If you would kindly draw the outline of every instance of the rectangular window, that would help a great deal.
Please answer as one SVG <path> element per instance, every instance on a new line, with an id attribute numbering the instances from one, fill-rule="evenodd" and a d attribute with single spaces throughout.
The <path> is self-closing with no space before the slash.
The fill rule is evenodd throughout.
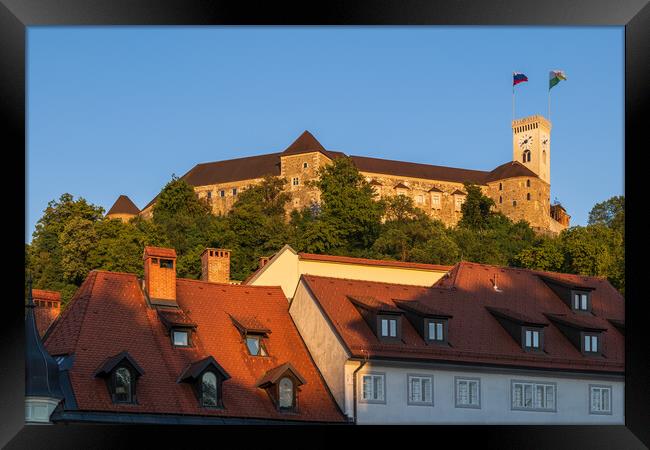
<path id="1" fill-rule="evenodd" d="M 431 376 L 408 375 L 408 404 L 420 404 L 433 405 L 433 391 L 432 393 L 433 380 Z"/>
<path id="2" fill-rule="evenodd" d="M 381 319 L 381 337 L 397 337 L 397 319 Z"/>
<path id="3" fill-rule="evenodd" d="M 555 411 L 555 384 L 514 381 L 512 383 L 512 410 L 518 410 L 549 411 Z"/>
<path id="4" fill-rule="evenodd" d="M 173 345 L 176 346 L 186 347 L 189 346 L 189 336 L 187 331 L 181 330 L 173 330 L 172 333 L 172 337 Z"/>
<path id="5" fill-rule="evenodd" d="M 598 337 L 597 335 L 589 334 L 584 334 L 583 343 L 583 351 L 586 353 L 599 353 Z"/>
<path id="6" fill-rule="evenodd" d="M 422 204 L 424 203 L 424 199 L 422 195 L 417 195 L 416 198 L 416 203 L 418 204 Z"/>
<path id="7" fill-rule="evenodd" d="M 456 407 L 461 407 L 480 408 L 480 380 L 472 378 L 456 378 Z"/>
<path id="8" fill-rule="evenodd" d="M 541 350 L 541 345 L 542 337 L 541 335 L 542 331 L 534 329 L 524 329 L 524 336 L 525 334 L 524 343 L 524 348 L 528 350 Z"/>
<path id="9" fill-rule="evenodd" d="M 292 180 L 292 185 L 294 186 L 298 186 L 299 184 L 299 179 L 298 177 L 294 177 Z"/>
<path id="10" fill-rule="evenodd" d="M 458 196 L 458 194 L 455 198 L 455 210 L 457 211 L 461 211 L 462 209 L 462 204 L 464 203 L 464 199 L 462 196 Z"/>
<path id="11" fill-rule="evenodd" d="M 582 292 L 577 292 L 573 291 L 573 310 L 588 311 L 589 309 L 589 294 Z"/>
<path id="12" fill-rule="evenodd" d="M 212 191 L 207 191 L 207 198 L 210 199 L 212 198 Z"/>
<path id="13" fill-rule="evenodd" d="M 173 260 L 165 259 L 160 259 L 160 263 L 159 264 L 161 268 L 168 268 L 172 269 L 173 267 Z"/>
<path id="14" fill-rule="evenodd" d="M 432 208 L 435 209 L 440 209 L 440 195 L 438 194 L 433 194 L 432 197 Z"/>
<path id="15" fill-rule="evenodd" d="M 225 197 L 225 190 L 220 190 L 219 193 L 220 197 Z"/>
<path id="16" fill-rule="evenodd" d="M 232 191 L 232 195 L 234 196 L 238 195 L 236 194 L 238 193 L 237 188 L 233 188 Z"/>
<path id="17" fill-rule="evenodd" d="M 444 342 L 446 340 L 445 333 L 445 324 L 443 320 L 428 320 L 428 330 L 427 336 L 429 340 L 434 341 Z"/>
<path id="18" fill-rule="evenodd" d="M 602 386 L 590 385 L 590 414 L 612 414 L 611 403 L 611 386 Z"/>
<path id="19" fill-rule="evenodd" d="M 384 374 L 366 374 L 362 376 L 362 391 L 361 400 L 368 402 L 385 402 L 384 389 Z"/>

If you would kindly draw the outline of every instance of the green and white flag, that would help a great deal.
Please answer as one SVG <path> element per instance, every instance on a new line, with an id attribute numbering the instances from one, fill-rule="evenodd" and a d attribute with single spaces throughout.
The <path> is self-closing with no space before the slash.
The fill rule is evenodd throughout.
<path id="1" fill-rule="evenodd" d="M 564 71 L 558 70 L 554 70 L 549 72 L 549 90 L 556 85 L 562 80 L 566 80 L 567 79 L 565 74 Z"/>

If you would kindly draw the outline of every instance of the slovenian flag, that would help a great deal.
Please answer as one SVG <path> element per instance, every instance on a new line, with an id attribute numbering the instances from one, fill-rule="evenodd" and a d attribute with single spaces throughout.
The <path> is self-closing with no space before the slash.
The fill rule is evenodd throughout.
<path id="1" fill-rule="evenodd" d="M 565 74 L 564 71 L 558 70 L 552 70 L 549 74 L 549 90 L 556 85 L 562 80 L 566 80 L 567 79 Z"/>
<path id="2" fill-rule="evenodd" d="M 513 72 L 513 86 L 523 82 L 527 82 L 528 80 L 527 76 L 525 74 L 517 72 Z"/>

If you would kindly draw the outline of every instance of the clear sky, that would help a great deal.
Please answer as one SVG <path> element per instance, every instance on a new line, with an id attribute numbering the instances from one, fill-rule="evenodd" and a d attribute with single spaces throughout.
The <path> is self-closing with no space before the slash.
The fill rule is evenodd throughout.
<path id="1" fill-rule="evenodd" d="M 568 79 L 552 89 L 551 199 L 559 199 L 572 217 L 573 225 L 585 225 L 592 205 L 624 192 L 624 27 L 405 27 L 29 27 L 28 34 L 26 243 L 48 202 L 67 192 L 108 209 L 120 194 L 126 194 L 142 209 L 174 174 L 181 176 L 197 163 L 282 151 L 304 130 L 310 130 L 327 149 L 360 155 L 488 171 L 512 158 L 512 71 L 524 72 L 530 81 L 516 86 L 516 115 L 547 114 L 548 71 L 554 69 L 564 70 Z"/>

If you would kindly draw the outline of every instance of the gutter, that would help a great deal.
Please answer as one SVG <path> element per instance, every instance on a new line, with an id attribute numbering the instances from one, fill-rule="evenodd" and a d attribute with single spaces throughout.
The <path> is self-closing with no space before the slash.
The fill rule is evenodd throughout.
<path id="1" fill-rule="evenodd" d="M 354 370 L 352 375 L 353 377 L 353 421 L 354 425 L 357 425 L 357 374 L 366 364 L 368 360 L 368 353 L 362 350 L 366 355 L 360 365 Z"/>

